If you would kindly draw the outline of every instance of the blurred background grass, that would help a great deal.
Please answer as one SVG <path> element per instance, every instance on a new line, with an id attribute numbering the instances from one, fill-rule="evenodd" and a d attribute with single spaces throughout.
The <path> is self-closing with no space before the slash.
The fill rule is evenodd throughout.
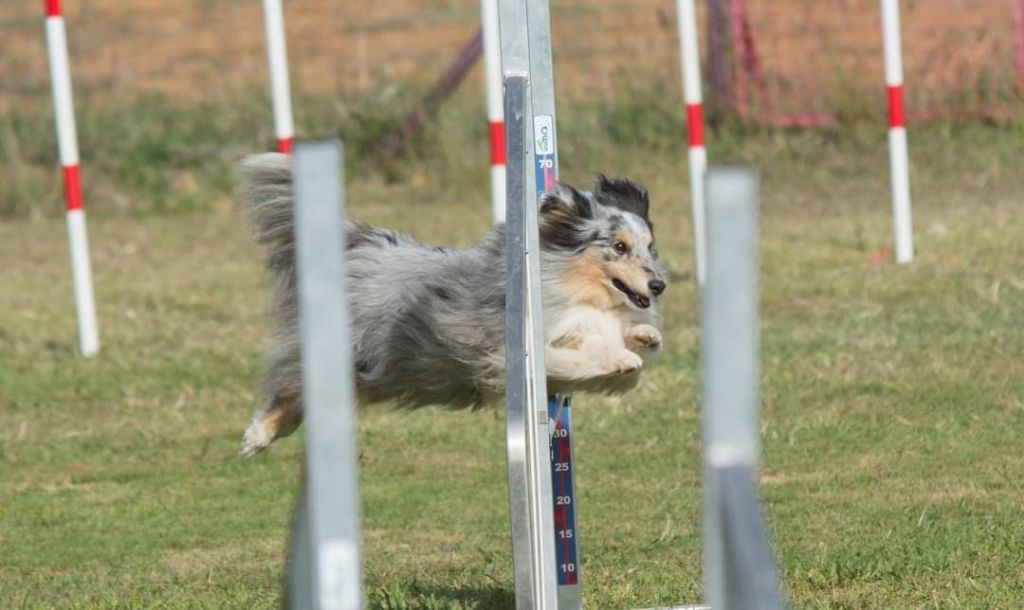
<path id="1" fill-rule="evenodd" d="M 273 137 L 268 101 L 262 91 L 186 106 L 157 95 L 120 103 L 85 98 L 77 108 L 85 201 L 90 213 L 105 215 L 171 214 L 232 208 L 236 165 L 243 156 L 272 148 Z M 477 195 L 488 168 L 487 128 L 480 97 L 464 92 L 456 94 L 412 136 L 402 156 L 381 164 L 378 150 L 420 100 L 419 88 L 395 86 L 348 98 L 307 95 L 296 98 L 297 132 L 306 136 L 338 136 L 346 143 L 348 178 L 354 193 L 372 198 L 398 196 L 420 201 Z M 662 85 L 648 82 L 623 87 L 613 100 L 563 103 L 558 117 L 562 174 L 570 181 L 588 182 L 592 171 L 614 171 L 657 184 L 683 182 L 685 169 L 685 124 L 677 95 Z M 834 126 L 811 129 L 770 127 L 732 118 L 708 135 L 710 162 L 757 164 L 767 156 L 791 161 L 780 174 L 766 175 L 765 180 L 800 180 L 810 173 L 831 177 L 838 192 L 825 194 L 811 206 L 841 205 L 844 179 L 870 175 L 880 188 L 886 184 L 888 170 L 885 131 L 877 120 L 883 109 L 852 97 L 846 122 Z M 0 163 L 9 179 L 0 181 L 0 218 L 48 217 L 63 213 L 63 200 L 56 160 L 52 112 L 46 100 L 16 107 L 0 115 Z M 983 185 L 998 182 L 1008 156 L 1018 153 L 1024 122 L 1021 117 L 1000 120 L 940 121 L 910 127 L 911 160 L 917 178 L 941 183 L 959 175 Z M 650 175 L 654 156 L 679 159 L 678 173 Z"/>

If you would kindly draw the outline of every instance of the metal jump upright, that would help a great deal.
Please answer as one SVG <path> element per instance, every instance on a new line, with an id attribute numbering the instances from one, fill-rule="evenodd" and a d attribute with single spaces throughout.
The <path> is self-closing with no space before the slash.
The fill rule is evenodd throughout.
<path id="1" fill-rule="evenodd" d="M 751 170 L 713 169 L 706 176 L 705 191 L 707 195 L 708 279 L 701 293 L 701 360 L 703 393 L 704 535 L 705 602 L 714 609 L 781 610 L 783 602 L 773 553 L 763 524 L 757 490 L 759 376 L 758 367 L 759 338 L 757 272 L 757 182 Z"/>
<path id="2" fill-rule="evenodd" d="M 508 168 L 506 247 L 506 347 L 507 369 L 506 405 L 506 439 L 510 516 L 516 602 L 518 610 L 557 609 L 553 524 L 548 446 L 550 428 L 546 411 L 546 390 L 540 296 L 536 201 L 531 178 L 529 125 L 531 121 L 529 79 L 521 75 L 508 75 L 505 80 Z"/>
<path id="3" fill-rule="evenodd" d="M 354 384 L 344 266 L 342 154 L 338 141 L 299 141 L 294 150 L 295 230 L 303 374 L 303 403 L 305 418 L 305 476 L 297 496 L 289 557 L 286 602 L 291 610 L 359 610 L 363 605 L 361 586 L 360 537 Z"/>
<path id="4" fill-rule="evenodd" d="M 557 138 L 549 6 L 547 0 L 500 0 L 501 63 L 504 76 L 507 154 L 508 314 L 508 381 L 506 417 L 509 469 L 509 485 L 517 608 L 581 609 L 572 451 L 571 396 L 547 396 L 543 352 L 537 214 L 538 201 L 557 181 Z M 521 331 L 532 343 L 516 338 Z"/>

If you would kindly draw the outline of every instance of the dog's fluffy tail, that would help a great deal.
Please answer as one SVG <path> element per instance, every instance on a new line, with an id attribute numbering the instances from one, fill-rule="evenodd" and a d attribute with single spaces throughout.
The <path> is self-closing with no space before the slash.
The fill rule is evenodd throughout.
<path id="1" fill-rule="evenodd" d="M 294 270 L 295 256 L 293 202 L 293 182 L 290 156 L 278 152 L 248 156 L 241 164 L 242 189 L 247 214 L 256 232 L 256 239 L 267 251 L 266 266 L 276 276 L 290 281 Z"/>
<path id="2" fill-rule="evenodd" d="M 288 284 L 292 284 L 295 262 L 293 180 L 290 156 L 278 153 L 265 153 L 249 156 L 241 162 L 242 189 L 249 219 L 255 229 L 257 242 L 264 247 L 267 253 L 266 264 L 269 270 Z M 347 248 L 376 247 L 391 248 L 403 243 L 412 244 L 417 242 L 406 236 L 390 230 L 376 228 L 346 220 L 345 227 Z"/>

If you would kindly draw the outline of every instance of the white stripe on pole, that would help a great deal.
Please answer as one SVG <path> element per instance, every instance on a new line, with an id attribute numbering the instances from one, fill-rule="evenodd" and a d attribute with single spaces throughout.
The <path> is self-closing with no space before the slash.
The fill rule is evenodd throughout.
<path id="1" fill-rule="evenodd" d="M 278 152 L 289 153 L 294 135 L 287 54 L 282 6 L 280 0 L 263 0 L 265 34 L 267 49 L 277 146 Z"/>
<path id="2" fill-rule="evenodd" d="M 684 91 L 684 101 L 688 104 L 702 104 L 702 95 L 700 79 L 700 69 L 694 0 L 677 0 L 677 14 L 678 26 L 680 41 L 682 74 Z"/>
<path id="3" fill-rule="evenodd" d="M 69 63 L 67 50 L 65 25 L 62 16 L 53 16 L 46 19 L 47 46 L 57 131 L 60 162 L 64 166 L 78 165 L 79 159 Z"/>
<path id="4" fill-rule="evenodd" d="M 495 223 L 505 222 L 506 197 L 505 182 L 506 165 L 504 135 L 503 84 L 497 0 L 481 0 L 481 14 L 484 50 L 484 65 L 487 113 L 489 128 L 491 163 L 491 191 L 492 215 Z"/>
<path id="5" fill-rule="evenodd" d="M 706 280 L 707 272 L 705 203 L 704 186 L 704 180 L 707 164 L 707 155 L 705 146 L 691 146 L 688 150 L 689 174 L 689 180 L 691 192 L 691 206 L 694 241 L 694 267 L 698 286 L 703 286 Z"/>
<path id="6" fill-rule="evenodd" d="M 904 127 L 898 127 L 889 129 L 890 165 L 892 184 L 893 212 L 895 239 L 895 259 L 897 263 L 910 263 L 914 257 L 914 251 L 910 194 L 907 135 Z"/>
<path id="7" fill-rule="evenodd" d="M 86 226 L 80 191 L 78 167 L 79 159 L 71 82 L 64 21 L 59 12 L 59 3 L 47 3 L 47 15 L 45 26 L 60 161 L 63 171 L 69 245 L 80 352 L 86 357 L 92 357 L 99 352 L 99 338 Z"/>
<path id="8" fill-rule="evenodd" d="M 882 21 L 883 29 L 883 41 L 885 57 L 885 74 L 886 84 L 892 86 L 901 86 L 903 82 L 903 75 L 901 51 L 901 39 L 899 9 L 899 0 L 881 0 Z"/>
<path id="9" fill-rule="evenodd" d="M 506 211 L 505 192 L 506 170 L 505 163 L 495 164 L 490 165 L 492 216 L 495 223 L 504 223 Z"/>
<path id="10" fill-rule="evenodd" d="M 98 327 L 93 290 L 93 286 L 85 217 L 83 209 L 68 210 L 66 215 L 71 258 L 74 295 L 77 313 L 77 322 L 81 355 L 87 357 L 95 356 L 99 350 L 99 342 Z"/>
<path id="11" fill-rule="evenodd" d="M 705 214 L 704 177 L 706 171 L 707 159 L 703 136 L 702 103 L 698 46 L 694 0 L 677 0 L 677 13 L 684 101 L 686 106 L 689 141 L 688 157 L 689 165 L 689 178 L 694 241 L 694 267 L 698 286 L 703 286 L 706 275 L 706 237 Z"/>
<path id="12" fill-rule="evenodd" d="M 900 264 L 912 262 L 914 255 L 907 139 L 905 128 L 903 104 L 903 76 L 899 8 L 899 0 L 881 0 L 885 70 L 885 77 L 889 102 L 889 143 L 895 243 L 895 260 Z"/>

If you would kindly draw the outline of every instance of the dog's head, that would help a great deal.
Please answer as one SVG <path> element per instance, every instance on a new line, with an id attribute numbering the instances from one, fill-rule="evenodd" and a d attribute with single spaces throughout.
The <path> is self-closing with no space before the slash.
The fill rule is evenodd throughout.
<path id="1" fill-rule="evenodd" d="M 652 224 L 649 217 L 649 195 L 643 187 L 627 179 L 612 179 L 600 174 L 592 190 L 582 192 L 565 183 L 560 183 L 542 200 L 540 210 L 540 238 L 543 249 L 571 257 L 565 280 L 578 300 L 603 308 L 622 306 L 647 310 L 665 289 L 664 273 L 658 261 Z"/>

